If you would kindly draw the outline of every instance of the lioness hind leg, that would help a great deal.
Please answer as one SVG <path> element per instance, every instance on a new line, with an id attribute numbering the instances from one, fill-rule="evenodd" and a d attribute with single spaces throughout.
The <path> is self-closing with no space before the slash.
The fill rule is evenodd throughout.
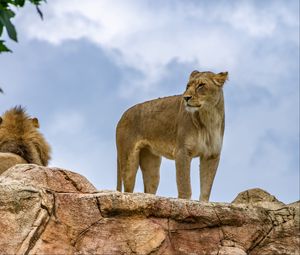
<path id="1" fill-rule="evenodd" d="M 159 172 L 161 163 L 161 157 L 153 154 L 149 149 L 143 148 L 140 152 L 140 161 L 139 161 L 142 172 L 144 185 L 144 192 L 147 193 L 155 194 L 157 190 L 159 184 L 160 174 Z"/>
<path id="2" fill-rule="evenodd" d="M 130 192 L 132 193 L 134 189 L 136 176 L 139 165 L 139 161 L 138 159 L 139 155 L 139 151 L 135 151 L 126 156 L 125 158 L 121 164 L 123 169 L 121 170 L 124 187 L 124 192 Z"/>

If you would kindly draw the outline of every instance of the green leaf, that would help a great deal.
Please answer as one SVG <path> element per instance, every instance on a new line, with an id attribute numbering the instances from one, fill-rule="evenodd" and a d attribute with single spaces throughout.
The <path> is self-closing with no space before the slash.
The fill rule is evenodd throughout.
<path id="1" fill-rule="evenodd" d="M 0 37 L 2 34 L 3 30 L 3 26 L 4 25 L 0 24 Z"/>
<path id="2" fill-rule="evenodd" d="M 2 40 L 0 40 L 0 53 L 3 52 L 11 52 L 11 50 L 5 46 L 4 41 Z"/>
<path id="3" fill-rule="evenodd" d="M 4 2 L 0 0 L 0 9 L 4 9 L 7 8 L 8 4 L 6 1 Z"/>
<path id="4" fill-rule="evenodd" d="M 0 10 L 0 23 L 2 23 L 3 27 L 4 25 L 6 29 L 8 34 L 11 39 L 17 42 L 17 34 L 14 26 L 11 22 L 10 19 L 15 16 L 14 12 L 10 10 Z"/>
<path id="5" fill-rule="evenodd" d="M 24 6 L 25 2 L 25 0 L 15 0 L 15 5 L 22 7 Z"/>

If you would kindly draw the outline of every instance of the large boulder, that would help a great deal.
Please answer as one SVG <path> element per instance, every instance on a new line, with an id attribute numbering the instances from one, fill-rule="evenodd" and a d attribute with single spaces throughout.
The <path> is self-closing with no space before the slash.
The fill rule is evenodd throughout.
<path id="1" fill-rule="evenodd" d="M 271 195 L 260 190 L 241 193 L 232 204 L 226 203 L 203 203 L 180 199 L 165 198 L 147 194 L 134 193 L 130 194 L 111 191 L 97 191 L 93 185 L 89 183 L 87 179 L 75 173 L 57 168 L 49 168 L 32 165 L 18 165 L 4 172 L 0 177 L 0 254 L 217 254 L 221 255 L 254 254 L 299 254 L 299 203 L 285 205 L 277 200 Z M 250 194 L 256 194 L 252 199 Z"/>

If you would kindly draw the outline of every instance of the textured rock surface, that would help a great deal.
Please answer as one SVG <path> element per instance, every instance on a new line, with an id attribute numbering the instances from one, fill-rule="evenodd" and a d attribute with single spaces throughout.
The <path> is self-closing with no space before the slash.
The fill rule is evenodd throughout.
<path id="1" fill-rule="evenodd" d="M 217 254 L 222 255 L 261 254 L 299 254 L 299 202 L 288 206 L 276 200 L 273 196 L 259 189 L 251 190 L 239 194 L 232 204 L 218 203 L 202 203 L 178 199 L 173 199 L 144 194 L 125 194 L 107 191 L 99 192 L 82 176 L 62 169 L 41 167 L 33 165 L 19 165 L 10 169 L 0 176 L 0 243 L 0 254 Z"/>

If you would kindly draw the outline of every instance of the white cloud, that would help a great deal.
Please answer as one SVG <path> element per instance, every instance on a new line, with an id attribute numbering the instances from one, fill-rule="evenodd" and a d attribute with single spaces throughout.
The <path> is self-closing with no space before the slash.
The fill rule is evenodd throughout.
<path id="1" fill-rule="evenodd" d="M 267 10 L 255 8 L 251 4 L 251 2 L 246 2 L 244 1 L 233 10 L 232 13 L 226 13 L 225 17 L 223 17 L 224 21 L 229 23 L 233 27 L 237 29 L 241 32 L 245 32 L 251 36 L 256 37 L 262 37 L 269 36 L 273 34 L 276 27 L 276 18 L 274 13 L 269 13 Z"/>
<path id="2" fill-rule="evenodd" d="M 137 86 L 146 88 L 156 83 L 164 76 L 166 65 L 175 59 L 179 62 L 196 62 L 201 69 L 228 70 L 234 72 L 239 69 L 240 59 L 245 53 L 253 61 L 256 49 L 251 44 L 251 40 L 260 39 L 274 35 L 280 23 L 291 26 L 297 25 L 297 15 L 288 13 L 284 3 L 256 8 L 252 2 L 242 1 L 233 5 L 218 4 L 214 5 L 194 5 L 185 1 L 179 1 L 171 5 L 162 3 L 153 6 L 146 1 L 112 1 L 106 0 L 98 1 L 88 0 L 84 1 L 54 0 L 45 5 L 45 22 L 36 22 L 36 12 L 22 18 L 21 26 L 29 38 L 43 40 L 54 44 L 58 44 L 66 40 L 73 40 L 85 38 L 105 49 L 119 64 L 131 67 L 142 72 L 145 76 L 136 82 L 132 81 L 132 89 L 125 88 L 133 93 Z M 288 41 L 292 35 L 287 34 L 281 40 Z"/>

